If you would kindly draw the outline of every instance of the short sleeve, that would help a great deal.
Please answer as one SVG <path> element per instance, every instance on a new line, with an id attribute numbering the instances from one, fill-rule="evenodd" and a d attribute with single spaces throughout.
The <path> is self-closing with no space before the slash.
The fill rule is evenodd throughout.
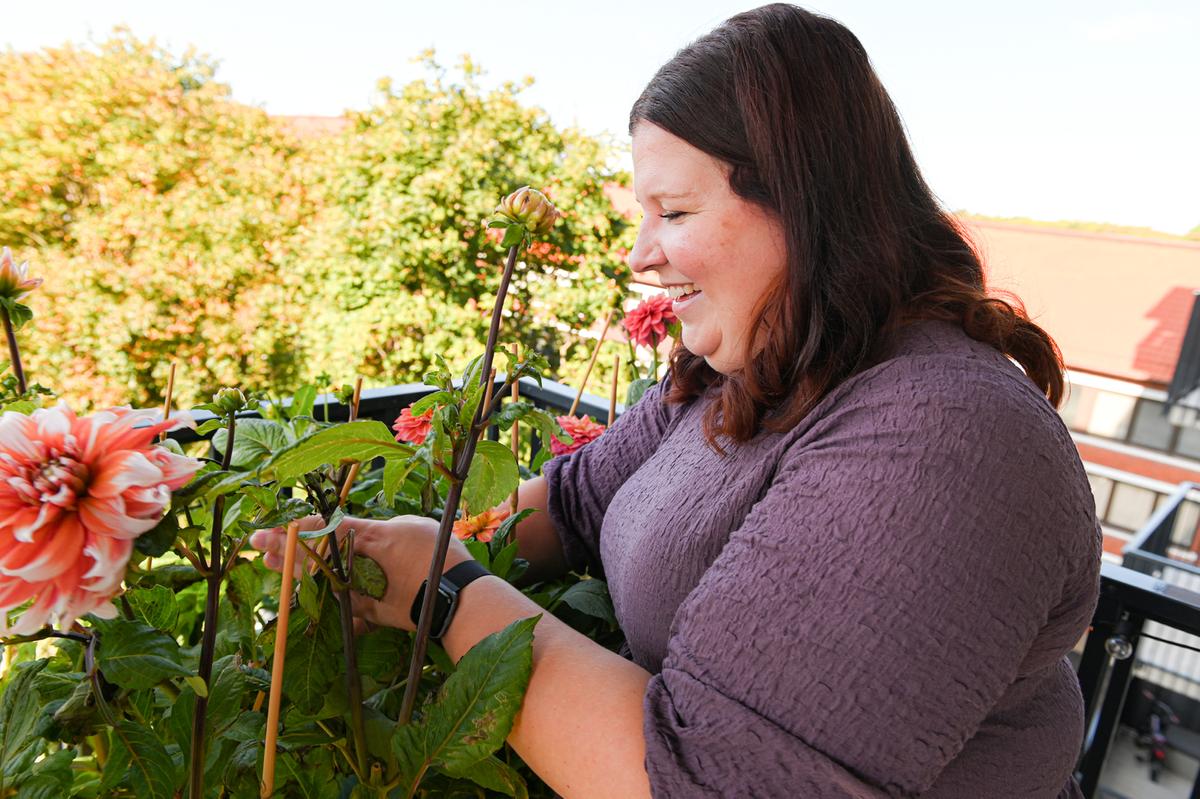
<path id="1" fill-rule="evenodd" d="M 568 456 L 557 457 L 546 463 L 544 472 L 548 485 L 548 511 L 560 538 L 566 559 L 571 569 L 582 572 L 586 569 L 596 576 L 603 575 L 599 548 L 600 530 L 610 502 L 620 487 L 656 450 L 679 406 L 670 406 L 663 400 L 670 384 L 668 378 L 649 389 L 635 405 L 620 416 L 613 425 L 595 440 Z"/>
<path id="2" fill-rule="evenodd" d="M 673 622 L 663 671 L 651 679 L 645 699 L 646 765 L 655 797 L 751 796 L 910 797 L 925 791 L 962 748 L 1012 682 L 1061 595 L 1070 552 L 1088 549 L 1095 527 L 1075 453 L 1045 398 L 1017 389 L 1012 375 L 993 382 L 943 369 L 940 377 L 880 375 L 854 392 L 784 453 L 771 484 L 681 607 Z"/>

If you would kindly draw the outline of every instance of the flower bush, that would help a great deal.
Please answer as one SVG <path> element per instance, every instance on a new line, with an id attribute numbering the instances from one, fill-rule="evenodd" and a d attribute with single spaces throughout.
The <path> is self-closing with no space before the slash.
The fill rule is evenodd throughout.
<path id="1" fill-rule="evenodd" d="M 0 428 L 0 507 L 8 516 L 0 531 L 0 619 L 10 628 L 0 686 L 0 796 L 158 797 L 351 796 L 552 795 L 504 744 L 532 671 L 532 617 L 483 640 L 454 665 L 428 636 L 428 613 L 414 635 L 389 629 L 356 632 L 348 592 L 383 596 L 387 576 L 334 531 L 347 513 L 376 519 L 417 512 L 440 520 L 438 537 L 463 536 L 472 555 L 498 577 L 517 582 L 526 573 L 512 531 L 531 512 L 500 509 L 516 488 L 522 472 L 514 450 L 484 437 L 487 428 L 520 428 L 552 446 L 574 442 L 549 413 L 527 402 L 508 400 L 510 387 L 523 377 L 539 380 L 550 364 L 535 348 L 517 358 L 501 345 L 504 298 L 517 281 L 519 257 L 557 216 L 544 198 L 527 191 L 525 201 L 510 200 L 493 221 L 507 250 L 484 352 L 456 373 L 440 357 L 424 378 L 431 391 L 394 424 L 363 418 L 332 424 L 326 407 L 316 414 L 317 385 L 304 384 L 284 403 L 228 386 L 194 409 L 196 428 L 175 432 L 193 451 L 154 438 L 180 423 L 124 408 L 80 417 L 28 387 L 5 394 Z M 619 634 L 603 582 L 577 576 L 522 586 L 532 600 L 607 646 L 619 647 Z M 289 594 L 245 542 L 255 530 L 289 525 L 317 513 L 323 526 L 301 534 L 315 565 Z M 496 355 L 507 360 L 500 390 L 487 392 Z"/>
<path id="2" fill-rule="evenodd" d="M 572 438 L 568 444 L 556 439 L 551 440 L 551 450 L 554 456 L 569 455 L 597 438 L 605 431 L 606 426 L 593 421 L 587 414 L 582 417 L 568 415 L 555 417 L 562 429 Z"/>

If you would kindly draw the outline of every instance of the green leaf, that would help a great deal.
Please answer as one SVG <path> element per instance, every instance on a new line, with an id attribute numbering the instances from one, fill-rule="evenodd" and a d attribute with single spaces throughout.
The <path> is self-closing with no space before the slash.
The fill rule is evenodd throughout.
<path id="1" fill-rule="evenodd" d="M 213 665 L 213 675 L 209 692 L 206 725 L 210 737 L 218 736 L 237 720 L 248 683 L 244 674 L 239 668 L 236 656 L 228 655 L 216 661 Z"/>
<path id="2" fill-rule="evenodd" d="M 266 457 L 287 447 L 292 441 L 285 427 L 276 422 L 263 419 L 247 418 L 237 420 L 234 438 L 231 466 L 244 469 L 254 467 Z M 228 437 L 228 429 L 222 428 L 212 436 L 212 445 L 217 452 L 224 454 Z"/>
<path id="3" fill-rule="evenodd" d="M 650 378 L 640 378 L 632 381 L 628 388 L 625 403 L 627 409 L 632 408 L 642 397 L 648 389 L 656 385 L 657 380 Z"/>
<path id="4" fill-rule="evenodd" d="M 294 616 L 289 628 L 283 686 L 283 691 L 301 713 L 311 716 L 319 712 L 334 681 L 341 674 L 342 660 L 340 625 L 336 613 L 323 611 L 320 620 L 311 624 L 301 613 Z"/>
<path id="5" fill-rule="evenodd" d="M 300 799 L 337 799 L 341 792 L 332 768 L 314 768 L 307 763 L 301 762 L 295 754 L 287 753 L 278 758 L 277 765 L 277 784 L 292 783 L 292 788 L 286 795 Z"/>
<path id="6" fill-rule="evenodd" d="M 40 752 L 40 742 L 33 731 L 39 715 L 39 700 L 34 680 L 49 662 L 45 658 L 16 666 L 15 673 L 9 677 L 0 702 L 0 795 L 30 758 L 35 746 Z"/>
<path id="7" fill-rule="evenodd" d="M 530 470 L 535 474 L 540 474 L 544 464 L 554 457 L 553 452 L 548 446 L 543 446 L 538 452 L 531 463 Z"/>
<path id="8" fill-rule="evenodd" d="M 410 413 L 414 416 L 418 416 L 424 413 L 431 408 L 437 406 L 447 404 L 454 400 L 454 395 L 449 391 L 440 390 L 427 395 L 413 403 L 410 408 Z"/>
<path id="9" fill-rule="evenodd" d="M 125 595 L 136 617 L 150 626 L 169 633 L 173 631 L 178 619 L 178 612 L 174 592 L 164 586 L 154 586 L 147 588 L 137 588 L 128 590 Z"/>
<path id="10" fill-rule="evenodd" d="M 93 626 L 99 628 L 101 638 L 97 650 L 97 662 L 105 678 L 118 686 L 132 690 L 150 688 L 171 677 L 192 675 L 191 671 L 181 666 L 181 654 L 176 640 L 140 621 L 117 619 L 109 621 L 94 621 Z"/>
<path id="11" fill-rule="evenodd" d="M 586 615 L 601 619 L 613 625 L 617 623 L 610 596 L 605 582 L 597 579 L 585 579 L 571 586 L 559 597 L 559 601 Z"/>
<path id="12" fill-rule="evenodd" d="M 464 541 L 464 545 L 471 555 L 473 559 L 480 563 L 485 568 L 490 568 L 491 560 L 488 545 L 475 539 Z"/>
<path id="13" fill-rule="evenodd" d="M 523 422 L 534 427 L 544 444 L 548 446 L 552 438 L 557 438 L 562 444 L 570 444 L 573 440 L 571 436 L 564 431 L 555 418 L 545 411 L 536 408 L 522 417 Z"/>
<path id="14" fill-rule="evenodd" d="M 370 677 L 378 682 L 390 682 L 391 677 L 397 675 L 407 667 L 408 653 L 411 648 L 412 635 L 397 629 L 384 627 L 356 636 L 357 659 L 361 673 Z"/>
<path id="15" fill-rule="evenodd" d="M 350 586 L 354 591 L 377 600 L 382 600 L 386 593 L 388 585 L 387 575 L 377 561 L 364 554 L 355 554 L 350 575 Z"/>
<path id="16" fill-rule="evenodd" d="M 385 423 L 373 420 L 360 420 L 326 428 L 279 451 L 262 467 L 263 471 L 274 476 L 279 483 L 288 484 L 305 474 L 326 465 L 339 465 L 346 462 L 367 461 L 376 457 L 406 457 L 412 454 L 413 447 L 397 442 Z"/>
<path id="17" fill-rule="evenodd" d="M 218 417 L 213 419 L 208 420 L 200 424 L 196 429 L 197 435 L 203 436 L 213 431 L 221 429 L 225 426 L 226 422 L 223 418 Z"/>
<path id="18" fill-rule="evenodd" d="M 462 499 L 471 513 L 478 514 L 504 501 L 518 485 L 520 477 L 516 462 L 509 447 L 497 442 L 485 440 L 478 443 L 462 493 Z"/>
<path id="19" fill-rule="evenodd" d="M 180 527 L 177 515 L 169 510 L 162 518 L 155 527 L 139 536 L 134 540 L 134 548 L 142 554 L 151 557 L 158 557 L 164 554 L 173 546 L 179 533 Z"/>
<path id="20" fill-rule="evenodd" d="M 72 764 L 78 752 L 72 748 L 65 748 L 50 754 L 34 766 L 30 777 L 22 782 L 19 790 L 16 795 L 17 799 L 58 799 L 70 795 L 74 780 Z"/>
<path id="21" fill-rule="evenodd" d="M 312 416 L 317 390 L 316 385 L 306 384 L 297 390 L 293 396 L 290 405 L 286 408 L 287 418 L 292 419 Z"/>
<path id="22" fill-rule="evenodd" d="M 392 747 L 400 768 L 401 787 L 409 790 L 421 780 L 431 766 L 464 775 L 473 765 L 487 758 L 502 745 L 520 708 L 532 668 L 533 629 L 541 615 L 518 621 L 482 640 L 461 659 L 456 669 L 439 690 L 435 702 L 427 708 L 425 716 L 420 722 L 397 727 L 392 739 Z"/>
<path id="23" fill-rule="evenodd" d="M 506 579 L 510 571 L 517 554 L 518 543 L 515 540 L 503 548 L 499 552 L 493 559 L 490 568 L 491 572 L 502 579 Z"/>
<path id="24" fill-rule="evenodd" d="M 483 787 L 517 799 L 528 799 L 528 788 L 518 772 L 493 755 L 463 768 L 445 768 L 446 773 L 452 777 L 468 779 Z"/>
<path id="25" fill-rule="evenodd" d="M 522 244 L 526 237 L 526 232 L 524 227 L 519 224 L 508 224 L 505 234 L 500 246 L 504 248 L 516 247 Z"/>
<path id="26" fill-rule="evenodd" d="M 384 503 L 389 505 L 393 503 L 396 493 L 412 471 L 419 465 L 420 461 L 415 457 L 411 457 L 405 461 L 390 458 L 385 461 L 383 470 L 382 489 Z"/>
<path id="27" fill-rule="evenodd" d="M 286 526 L 289 522 L 307 517 L 315 512 L 313 506 L 306 501 L 295 497 L 287 497 L 268 514 L 261 518 L 250 521 L 243 521 L 239 523 L 245 531 Z"/>
<path id="28" fill-rule="evenodd" d="M 308 531 L 303 531 L 298 534 L 298 538 L 308 540 L 322 537 L 336 530 L 346 516 L 343 508 L 339 507 L 334 509 L 327 522 L 320 528 Z"/>
<path id="29" fill-rule="evenodd" d="M 306 571 L 301 575 L 299 589 L 297 593 L 299 606 L 312 621 L 319 621 L 322 609 L 322 589 L 311 574 Z"/>
<path id="30" fill-rule="evenodd" d="M 13 328 L 18 330 L 33 318 L 33 314 L 30 308 L 8 297 L 1 297 L 0 303 L 8 312 Z"/>
<path id="31" fill-rule="evenodd" d="M 525 508 L 510 516 L 501 523 L 489 544 L 489 546 L 494 556 L 499 550 L 505 546 L 508 539 L 519 523 L 534 513 L 536 509 L 530 508 Z"/>
<path id="32" fill-rule="evenodd" d="M 120 720 L 111 730 L 111 748 L 101 783 L 101 794 L 127 780 L 140 799 L 169 799 L 173 796 L 176 774 L 176 765 L 153 730 L 128 720 Z"/>

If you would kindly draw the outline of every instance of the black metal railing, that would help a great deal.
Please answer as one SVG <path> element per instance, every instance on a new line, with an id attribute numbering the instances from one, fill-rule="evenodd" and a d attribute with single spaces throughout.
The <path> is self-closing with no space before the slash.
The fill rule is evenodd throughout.
<path id="1" fill-rule="evenodd" d="M 419 399 L 435 391 L 435 387 L 418 383 L 411 383 L 380 388 L 364 389 L 360 398 L 358 418 L 378 420 L 390 424 L 398 417 L 402 409 Z M 530 402 L 539 408 L 565 415 L 575 399 L 577 389 L 546 378 L 540 385 L 530 378 L 521 378 L 519 391 L 521 400 Z M 340 402 L 330 393 L 316 396 L 312 417 L 318 420 L 345 421 L 349 418 L 349 405 Z M 576 414 L 587 414 L 600 423 L 609 424 L 609 402 L 598 395 L 583 393 Z M 171 433 L 171 437 L 183 444 L 203 438 L 190 429 L 181 429 Z M 207 411 L 191 411 L 197 426 L 215 417 Z M 506 377 L 501 372 L 495 379 L 493 390 L 500 390 Z M 257 410 L 238 415 L 247 418 L 258 418 L 262 415 Z M 618 402 L 615 410 L 618 417 L 624 410 L 624 406 Z M 291 400 L 284 400 L 285 408 Z"/>
<path id="2" fill-rule="evenodd" d="M 1146 654 L 1150 648 L 1172 650 L 1190 666 L 1171 670 L 1175 677 L 1200 683 L 1200 655 L 1190 650 L 1192 636 L 1200 635 L 1200 568 L 1178 557 L 1177 542 L 1184 538 L 1190 541 L 1195 531 L 1180 530 L 1181 510 L 1195 499 L 1196 485 L 1184 483 L 1123 550 L 1123 565 L 1102 564 L 1099 602 L 1077 670 L 1085 704 L 1085 737 L 1076 775 L 1085 797 L 1096 797 L 1102 769 L 1125 710 L 1135 676 L 1135 666 L 1157 668 L 1165 674 L 1167 665 Z M 1193 799 L 1200 799 L 1200 777 L 1190 792 Z"/>

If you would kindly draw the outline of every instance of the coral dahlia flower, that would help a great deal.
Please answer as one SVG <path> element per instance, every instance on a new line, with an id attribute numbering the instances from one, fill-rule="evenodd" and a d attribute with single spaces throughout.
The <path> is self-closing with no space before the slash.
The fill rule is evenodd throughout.
<path id="1" fill-rule="evenodd" d="M 411 406 L 403 409 L 398 417 L 394 422 L 392 428 L 395 432 L 395 437 L 398 442 L 404 442 L 419 445 L 423 443 L 432 426 L 432 419 L 434 411 L 432 407 L 420 415 L 412 415 Z"/>
<path id="2" fill-rule="evenodd" d="M 580 418 L 573 416 L 557 416 L 557 421 L 566 433 L 572 437 L 573 441 L 569 444 L 563 444 L 557 438 L 551 437 L 551 450 L 554 456 L 567 455 L 576 451 L 597 438 L 603 433 L 606 427 L 592 420 L 587 414 Z"/>
<path id="3" fill-rule="evenodd" d="M 157 412 L 117 408 L 78 418 L 64 403 L 55 407 L 36 410 L 29 416 L 9 411 L 0 416 L 0 630 L 6 629 L 8 610 L 34 600 L 11 630 L 15 634 L 28 634 L 51 622 L 67 628 L 78 616 L 91 612 L 106 618 L 116 614 L 110 600 L 118 592 L 136 538 L 159 523 L 172 491 L 186 484 L 201 465 L 198 460 L 177 455 L 152 443 L 159 433 L 191 422 L 189 416 L 155 423 Z"/>
<path id="4" fill-rule="evenodd" d="M 509 517 L 510 512 L 502 507 L 488 510 L 480 514 L 455 521 L 452 532 L 461 540 L 468 540 L 472 538 L 483 543 L 489 543 L 503 522 Z"/>
<path id="5" fill-rule="evenodd" d="M 625 328 L 631 340 L 636 344 L 654 348 L 668 336 L 668 326 L 676 322 L 677 318 L 672 309 L 672 301 L 669 295 L 661 295 L 645 300 L 626 314 L 624 321 Z"/>

